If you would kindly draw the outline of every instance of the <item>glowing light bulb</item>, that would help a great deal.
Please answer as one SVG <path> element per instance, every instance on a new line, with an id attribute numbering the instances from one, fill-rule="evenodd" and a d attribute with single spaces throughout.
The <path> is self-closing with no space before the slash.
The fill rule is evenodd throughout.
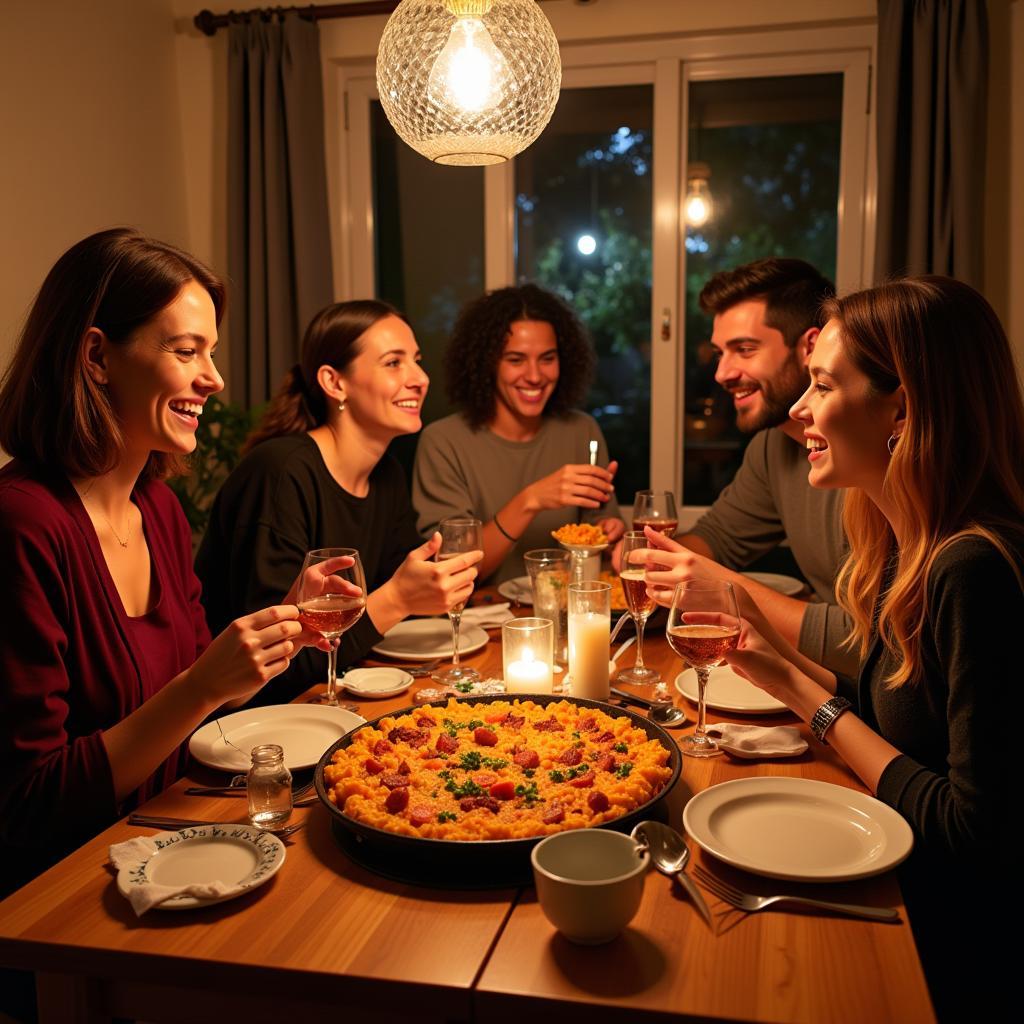
<path id="1" fill-rule="evenodd" d="M 478 113 L 495 107 L 500 103 L 507 66 L 483 22 L 477 18 L 463 17 L 455 21 L 448 40 L 435 62 L 428 79 L 428 97 L 441 108 L 453 106 L 468 113 Z"/>
<path id="2" fill-rule="evenodd" d="M 582 234 L 577 241 L 577 249 L 583 255 L 588 256 L 593 254 L 596 250 L 597 245 L 596 240 L 591 234 Z"/>
<path id="3" fill-rule="evenodd" d="M 693 227 L 702 227 L 710 218 L 713 211 L 712 199 L 708 183 L 710 171 L 706 164 L 695 164 L 690 165 L 688 172 L 688 184 L 687 193 L 684 203 L 684 216 L 687 223 Z"/>

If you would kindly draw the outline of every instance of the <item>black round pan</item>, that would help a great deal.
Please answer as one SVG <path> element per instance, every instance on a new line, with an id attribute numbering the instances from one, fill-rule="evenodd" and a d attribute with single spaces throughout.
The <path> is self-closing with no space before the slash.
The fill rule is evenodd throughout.
<path id="1" fill-rule="evenodd" d="M 396 717 L 427 707 L 444 708 L 447 699 L 424 704 L 414 705 L 384 715 L 357 728 L 333 744 L 320 759 L 314 774 L 316 792 L 332 817 L 332 830 L 342 849 L 357 863 L 374 872 L 395 880 L 434 887 L 463 889 L 497 888 L 531 883 L 530 851 L 543 837 L 478 841 L 439 840 L 391 833 L 349 818 L 328 798 L 324 783 L 324 771 L 336 750 L 347 747 L 360 730 L 375 727 L 382 717 Z M 658 795 L 628 814 L 597 827 L 628 833 L 640 820 L 664 817 L 663 802 L 678 780 L 681 770 L 681 754 L 676 743 L 663 728 L 634 711 L 593 700 L 555 695 L 529 695 L 524 698 L 543 705 L 564 700 L 581 707 L 593 707 L 611 715 L 627 717 L 650 738 L 658 740 L 669 752 L 670 778 Z M 469 704 L 485 704 L 516 699 L 516 695 L 499 694 L 459 699 Z"/>

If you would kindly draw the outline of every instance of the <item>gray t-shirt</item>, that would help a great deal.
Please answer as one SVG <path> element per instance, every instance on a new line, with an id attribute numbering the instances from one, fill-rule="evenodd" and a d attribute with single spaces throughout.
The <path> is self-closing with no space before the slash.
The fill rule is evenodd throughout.
<path id="1" fill-rule="evenodd" d="M 530 442 L 509 442 L 485 428 L 473 431 L 461 414 L 452 414 L 425 427 L 418 444 L 413 474 L 412 494 L 420 533 L 428 537 L 443 517 L 472 513 L 485 524 L 523 488 L 568 464 L 586 464 L 589 460 L 589 440 L 598 440 L 598 465 L 606 466 L 609 460 L 605 440 L 596 420 L 584 413 L 575 410 L 563 417 L 546 417 L 537 435 Z M 586 523 L 621 515 L 614 497 L 599 509 L 562 508 L 540 511 L 487 582 L 495 583 L 526 574 L 522 555 L 530 549 L 558 547 L 550 532 L 579 518 Z"/>
<path id="2" fill-rule="evenodd" d="M 818 663 L 847 676 L 856 676 L 859 654 L 839 647 L 850 631 L 850 621 L 835 602 L 835 577 L 848 549 L 841 525 L 842 490 L 810 487 L 806 450 L 781 430 L 774 428 L 760 431 L 751 440 L 735 478 L 691 531 L 708 544 L 716 560 L 730 569 L 740 570 L 787 539 L 797 563 L 818 598 L 805 611 L 798 642 L 799 650 Z"/>

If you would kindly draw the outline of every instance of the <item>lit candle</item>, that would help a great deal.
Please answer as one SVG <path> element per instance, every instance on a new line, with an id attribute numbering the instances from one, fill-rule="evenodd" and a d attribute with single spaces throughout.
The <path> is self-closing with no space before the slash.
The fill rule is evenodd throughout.
<path id="1" fill-rule="evenodd" d="M 528 648 L 521 651 L 521 659 L 509 663 L 505 673 L 506 690 L 511 693 L 552 693 L 552 673 L 550 665 L 546 664 L 541 660 L 535 659 L 533 652 Z"/>
<path id="2" fill-rule="evenodd" d="M 594 612 L 576 612 L 568 616 L 569 672 L 572 682 L 572 696 L 600 700 L 609 699 L 609 649 L 610 622 L 608 613 Z"/>

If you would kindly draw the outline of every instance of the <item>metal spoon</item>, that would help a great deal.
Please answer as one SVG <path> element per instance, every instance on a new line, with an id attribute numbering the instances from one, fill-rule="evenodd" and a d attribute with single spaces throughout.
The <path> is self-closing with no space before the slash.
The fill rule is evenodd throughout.
<path id="1" fill-rule="evenodd" d="M 682 709 L 670 703 L 654 702 L 617 688 L 611 687 L 610 694 L 627 703 L 646 709 L 650 720 L 667 728 L 681 727 L 687 724 L 686 714 Z"/>
<path id="2" fill-rule="evenodd" d="M 685 874 L 685 868 L 690 856 L 690 852 L 679 832 L 669 826 L 656 821 L 644 821 L 635 826 L 631 834 L 634 839 L 645 844 L 648 848 L 655 866 L 665 875 L 676 878 L 686 891 L 695 907 L 701 914 L 708 925 L 714 930 L 711 914 L 704 897 L 691 878 Z"/>

